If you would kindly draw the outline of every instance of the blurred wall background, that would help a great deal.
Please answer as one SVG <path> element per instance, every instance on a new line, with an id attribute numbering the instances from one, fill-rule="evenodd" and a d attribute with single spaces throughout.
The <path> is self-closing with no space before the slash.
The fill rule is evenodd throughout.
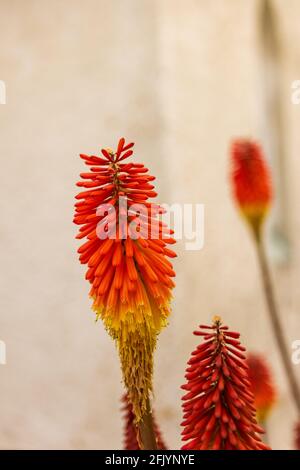
<path id="1" fill-rule="evenodd" d="M 200 252 L 185 251 L 182 241 L 177 244 L 177 284 L 170 326 L 161 334 L 156 355 L 155 388 L 155 408 L 170 448 L 178 448 L 180 444 L 180 398 L 186 361 L 198 340 L 190 334 L 200 322 L 209 322 L 213 314 L 220 314 L 233 329 L 240 330 L 247 349 L 264 353 L 272 366 L 279 390 L 279 402 L 269 422 L 269 439 L 273 448 L 290 448 L 296 414 L 288 394 L 279 358 L 271 334 L 259 282 L 257 265 L 251 241 L 233 206 L 228 185 L 228 144 L 233 136 L 245 135 L 260 138 L 270 149 L 275 130 L 267 123 L 273 119 L 264 103 L 266 92 L 265 61 L 261 46 L 262 0 L 85 0 L 0 0 L 0 79 L 6 82 L 7 103 L 0 106 L 1 209 L 0 248 L 1 253 L 0 338 L 7 346 L 7 365 L 0 365 L 0 447 L 28 449 L 56 448 L 89 449 L 121 448 L 122 437 L 119 404 L 122 387 L 117 355 L 113 344 L 100 323 L 95 325 L 88 295 L 89 286 L 84 280 L 84 269 L 77 261 L 75 236 L 76 230 L 72 223 L 75 183 L 83 167 L 78 153 L 97 153 L 102 146 L 114 146 L 121 135 L 136 142 L 136 160 L 144 162 L 156 176 L 160 202 L 205 203 L 205 246 Z M 268 3 L 274 13 L 278 51 L 276 99 L 282 118 L 279 130 L 285 158 L 274 170 L 280 181 L 283 164 L 288 224 L 283 227 L 290 250 L 290 257 L 279 265 L 274 256 L 273 268 L 289 344 L 300 337 L 299 305 L 300 245 L 299 179 L 300 107 L 291 103 L 291 82 L 300 78 L 300 59 L 299 0 L 275 0 Z"/>

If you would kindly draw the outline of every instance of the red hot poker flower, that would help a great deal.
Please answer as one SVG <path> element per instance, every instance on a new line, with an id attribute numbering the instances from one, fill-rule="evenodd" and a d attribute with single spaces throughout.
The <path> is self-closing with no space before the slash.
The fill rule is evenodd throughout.
<path id="1" fill-rule="evenodd" d="M 261 440 L 259 434 L 264 432 L 255 419 L 254 397 L 252 393 L 244 354 L 245 348 L 241 346 L 239 339 L 239 333 L 229 331 L 227 326 L 221 326 L 221 320 L 216 316 L 212 326 L 200 325 L 200 331 L 194 331 L 195 335 L 204 337 L 204 342 L 193 352 L 185 375 L 187 382 L 182 388 L 188 392 L 183 398 L 184 421 L 182 422 L 183 430 L 183 441 L 188 441 L 181 450 L 265 450 L 269 449 Z"/>
<path id="2" fill-rule="evenodd" d="M 252 353 L 247 356 L 248 373 L 254 398 L 254 405 L 257 411 L 257 418 L 259 422 L 264 422 L 275 403 L 276 399 L 276 390 L 272 379 L 272 375 L 266 360 L 261 355 Z"/>
<path id="3" fill-rule="evenodd" d="M 124 420 L 124 450 L 140 450 L 140 448 L 137 437 L 138 430 L 136 426 L 132 406 L 129 401 L 127 394 L 124 394 L 121 400 L 123 405 L 122 409 Z M 162 438 L 161 433 L 154 418 L 153 420 L 153 424 L 157 442 L 157 448 L 161 450 L 168 450 Z"/>
<path id="4" fill-rule="evenodd" d="M 156 343 L 157 335 L 166 324 L 170 309 L 171 291 L 174 286 L 172 278 L 176 275 L 168 258 L 177 255 L 166 246 L 175 242 L 171 235 L 172 233 L 158 217 L 163 210 L 160 206 L 147 200 L 156 196 L 151 183 L 155 178 L 149 175 L 143 164 L 124 161 L 132 155 L 133 143 L 126 144 L 122 137 L 115 152 L 109 149 L 103 149 L 101 157 L 95 156 L 79 155 L 90 168 L 88 173 L 81 173 L 81 181 L 76 184 L 86 189 L 76 196 L 77 201 L 74 222 L 81 226 L 77 239 L 87 238 L 79 250 L 81 264 L 87 264 L 86 278 L 91 284 L 90 296 L 93 300 L 93 309 L 103 321 L 107 330 L 116 341 L 120 356 L 124 380 L 134 409 L 136 420 L 139 421 L 148 408 L 147 401 L 152 385 L 153 353 Z"/>
<path id="5" fill-rule="evenodd" d="M 263 222 L 272 202 L 272 193 L 271 174 L 263 154 L 261 147 L 256 143 L 250 140 L 241 138 L 233 141 L 231 145 L 231 156 L 232 164 L 231 179 L 234 198 L 243 215 L 258 235 Z"/>

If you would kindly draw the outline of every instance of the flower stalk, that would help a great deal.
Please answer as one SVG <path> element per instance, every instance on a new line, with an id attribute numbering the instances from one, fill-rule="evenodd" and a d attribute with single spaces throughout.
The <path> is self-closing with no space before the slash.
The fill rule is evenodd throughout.
<path id="1" fill-rule="evenodd" d="M 291 359 L 286 343 L 284 332 L 281 322 L 279 308 L 276 300 L 263 240 L 263 234 L 264 222 L 272 204 L 273 194 L 271 175 L 270 171 L 261 148 L 257 143 L 247 139 L 237 139 L 233 141 L 231 148 L 231 158 L 232 168 L 231 175 L 233 195 L 235 200 L 253 235 L 261 276 L 265 298 L 273 332 L 280 354 L 289 384 L 290 390 L 299 415 L 300 413 L 300 388 L 293 370 Z"/>
<path id="2" fill-rule="evenodd" d="M 137 436 L 140 447 L 143 450 L 158 450 L 157 443 L 154 428 L 152 412 L 149 397 L 148 397 L 146 405 L 146 411 L 143 416 L 138 425 L 138 436 Z"/>
<path id="3" fill-rule="evenodd" d="M 262 237 L 255 234 L 255 244 L 260 270 L 266 304 L 274 335 L 277 344 L 288 381 L 290 391 L 299 415 L 300 415 L 300 389 L 293 368 L 289 351 L 287 347 L 285 337 L 280 319 L 280 315 L 278 305 L 276 300 L 267 257 Z"/>

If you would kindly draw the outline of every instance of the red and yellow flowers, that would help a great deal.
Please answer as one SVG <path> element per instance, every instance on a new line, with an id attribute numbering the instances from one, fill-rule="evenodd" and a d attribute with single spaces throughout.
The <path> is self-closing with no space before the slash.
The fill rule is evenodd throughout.
<path id="1" fill-rule="evenodd" d="M 271 175 L 260 146 L 256 143 L 250 140 L 244 139 L 237 139 L 232 142 L 231 149 L 232 169 L 231 176 L 234 198 L 243 215 L 254 230 L 257 235 L 259 233 L 261 226 L 270 207 L 272 200 L 272 194 Z"/>
<path id="2" fill-rule="evenodd" d="M 90 292 L 97 317 L 101 318 L 112 337 L 116 340 L 120 356 L 124 380 L 134 411 L 136 422 L 140 420 L 147 407 L 147 398 L 152 385 L 153 354 L 157 335 L 166 324 L 170 309 L 171 291 L 174 286 L 172 278 L 175 274 L 171 264 L 167 258 L 177 256 L 166 246 L 173 243 L 172 232 L 158 219 L 163 210 L 159 205 L 149 202 L 148 199 L 156 196 L 151 183 L 155 178 L 148 174 L 148 169 L 142 164 L 123 161 L 132 155 L 133 143 L 126 144 L 122 137 L 115 152 L 109 149 L 103 149 L 101 157 L 95 156 L 79 155 L 90 168 L 88 173 L 81 173 L 81 180 L 77 185 L 86 189 L 76 196 L 77 201 L 74 222 L 81 226 L 77 238 L 88 240 L 78 249 L 81 263 L 89 265 L 85 276 L 92 286 Z"/>
<path id="3" fill-rule="evenodd" d="M 251 389 L 244 353 L 245 349 L 239 342 L 239 333 L 229 331 L 227 326 L 222 326 L 220 318 L 216 316 L 212 326 L 200 325 L 200 331 L 194 331 L 195 335 L 204 336 L 204 343 L 198 346 L 192 354 L 186 373 L 187 382 L 182 388 L 188 392 L 183 398 L 184 421 L 182 422 L 183 430 L 183 441 L 189 441 L 181 449 L 186 450 L 265 450 L 269 448 L 261 441 L 259 434 L 265 432 L 257 423 L 255 417 L 254 399 Z"/>
<path id="4" fill-rule="evenodd" d="M 252 391 L 254 396 L 254 405 L 257 411 L 257 418 L 259 422 L 264 422 L 273 407 L 276 400 L 276 391 L 272 380 L 272 376 L 268 365 L 264 358 L 261 355 L 252 353 L 247 356 L 248 373 Z"/>

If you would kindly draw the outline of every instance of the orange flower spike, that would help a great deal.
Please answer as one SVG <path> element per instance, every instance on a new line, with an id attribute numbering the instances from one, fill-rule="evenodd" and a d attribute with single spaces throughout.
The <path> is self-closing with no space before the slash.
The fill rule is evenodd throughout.
<path id="1" fill-rule="evenodd" d="M 231 156 L 232 164 L 231 179 L 234 198 L 243 215 L 253 229 L 256 235 L 260 235 L 261 228 L 272 202 L 272 189 L 271 174 L 261 148 L 258 144 L 250 140 L 240 138 L 233 141 L 231 145 Z"/>
<path id="2" fill-rule="evenodd" d="M 271 373 L 268 365 L 264 358 L 260 355 L 251 353 L 247 357 L 248 372 L 252 390 L 254 397 L 254 405 L 257 411 L 257 418 L 259 422 L 263 423 L 269 414 L 276 401 L 276 390 L 273 382 Z"/>
<path id="3" fill-rule="evenodd" d="M 98 318 L 102 319 L 108 332 L 116 341 L 120 357 L 124 381 L 133 407 L 136 423 L 140 420 L 147 408 L 147 400 L 152 388 L 153 354 L 155 348 L 157 335 L 166 324 L 170 311 L 171 291 L 174 285 L 171 279 L 175 275 L 171 263 L 166 259 L 177 255 L 166 246 L 173 243 L 172 234 L 159 220 L 159 215 L 164 210 L 158 205 L 147 200 L 156 196 L 150 183 L 155 179 L 142 164 L 123 162 L 132 155 L 133 143 L 126 144 L 123 137 L 118 144 L 116 152 L 110 149 L 102 149 L 102 157 L 95 156 L 79 155 L 90 168 L 88 173 L 81 173 L 81 180 L 77 185 L 85 189 L 76 198 L 74 223 L 81 226 L 77 239 L 86 238 L 86 242 L 78 249 L 81 263 L 89 265 L 86 276 L 91 285 L 90 295 L 93 300 L 93 308 Z M 140 216 L 135 204 L 143 204 L 143 211 Z"/>
<path id="4" fill-rule="evenodd" d="M 127 394 L 124 394 L 121 399 L 122 403 L 122 408 L 124 423 L 124 450 L 140 450 L 137 437 L 138 430 L 135 424 L 134 414 L 132 408 L 132 406 L 129 402 Z M 158 449 L 163 450 L 168 450 L 162 438 L 162 435 L 154 418 L 153 420 L 154 430 L 156 435 L 157 445 Z"/>
<path id="5" fill-rule="evenodd" d="M 204 337 L 204 342 L 196 348 L 189 361 L 185 376 L 188 382 L 181 387 L 188 392 L 183 398 L 184 421 L 180 424 L 184 427 L 182 441 L 188 441 L 181 450 L 265 450 L 269 449 L 261 440 L 259 435 L 265 431 L 257 424 L 255 417 L 254 399 L 251 389 L 244 353 L 245 349 L 239 342 L 239 333 L 229 331 L 227 326 L 222 326 L 220 316 L 215 318 L 212 326 L 200 325 L 200 331 L 194 331 L 195 335 Z"/>

